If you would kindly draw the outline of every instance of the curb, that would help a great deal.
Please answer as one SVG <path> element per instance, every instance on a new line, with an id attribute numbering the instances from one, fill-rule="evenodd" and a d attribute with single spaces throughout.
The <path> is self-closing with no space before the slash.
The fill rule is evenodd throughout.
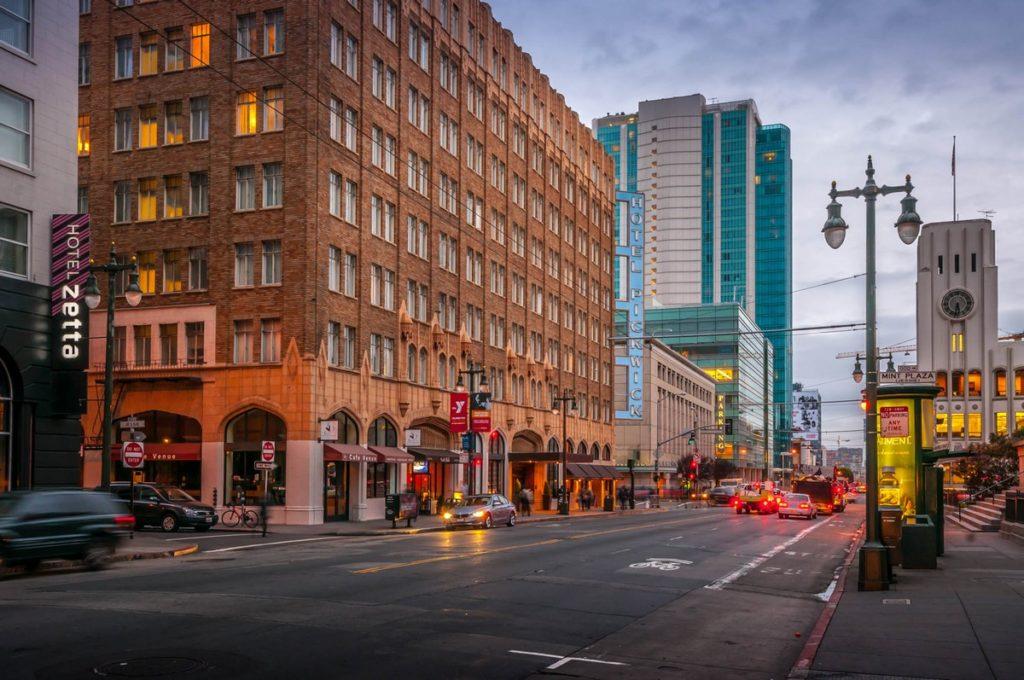
<path id="1" fill-rule="evenodd" d="M 849 552 L 842 564 L 837 575 L 835 588 L 828 600 L 797 660 L 791 669 L 788 678 L 808 678 L 809 674 L 821 643 L 845 589 L 846 577 L 853 560 L 858 553 L 859 546 L 863 542 L 865 525 L 863 522 L 858 529 L 857 534 L 851 542 Z"/>
<path id="2" fill-rule="evenodd" d="M 199 547 L 196 543 L 185 547 L 171 550 L 140 552 L 129 552 L 117 553 L 108 561 L 113 562 L 120 562 L 150 559 L 157 559 L 181 557 L 198 552 Z"/>

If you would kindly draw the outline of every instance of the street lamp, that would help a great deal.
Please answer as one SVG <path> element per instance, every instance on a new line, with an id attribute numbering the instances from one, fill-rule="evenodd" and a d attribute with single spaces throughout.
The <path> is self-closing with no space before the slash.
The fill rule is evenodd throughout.
<path id="1" fill-rule="evenodd" d="M 859 383 L 862 381 L 864 374 L 862 370 L 861 365 L 859 358 L 855 361 L 855 366 L 852 375 L 853 379 L 855 383 Z"/>
<path id="2" fill-rule="evenodd" d="M 836 182 L 832 182 L 826 220 L 822 230 L 825 240 L 832 249 L 842 246 L 848 226 L 841 216 L 841 205 L 835 200 L 839 197 L 864 198 L 866 203 L 866 342 L 865 360 L 867 367 L 865 426 L 867 493 L 866 513 L 867 535 L 859 554 L 858 590 L 888 590 L 890 567 L 886 550 L 879 540 L 877 460 L 877 396 L 878 378 L 875 299 L 876 273 L 875 217 L 877 197 L 904 191 L 905 196 L 901 201 L 902 212 L 895 225 L 901 241 L 908 245 L 913 244 L 919 233 L 922 220 L 916 211 L 916 200 L 911 194 L 913 187 L 909 173 L 901 186 L 876 185 L 872 158 L 868 155 L 865 186 L 849 190 L 837 190 Z M 858 379 L 858 372 L 855 368 L 854 379 Z"/>
<path id="3" fill-rule="evenodd" d="M 552 412 L 557 416 L 560 412 L 562 416 L 562 451 L 559 481 L 559 491 L 558 514 L 569 515 L 569 503 L 567 493 L 567 481 L 566 477 L 568 452 L 567 425 L 567 418 L 570 411 L 576 411 L 576 397 L 574 392 L 567 388 L 563 388 L 562 395 L 552 397 Z"/>
<path id="4" fill-rule="evenodd" d="M 137 307 L 142 298 L 142 292 L 138 284 L 139 279 L 137 265 L 134 257 L 128 262 L 119 262 L 112 243 L 109 263 L 98 265 L 91 261 L 89 268 L 90 274 L 87 280 L 83 295 L 85 303 L 90 310 L 96 309 L 101 303 L 101 296 L 96 275 L 97 272 L 107 274 L 107 305 L 105 347 L 104 393 L 103 402 L 103 444 L 101 456 L 101 489 L 109 492 L 111 469 L 113 378 L 115 294 L 114 293 L 116 276 L 125 271 L 130 272 L 128 286 L 124 292 L 125 299 L 129 306 Z"/>

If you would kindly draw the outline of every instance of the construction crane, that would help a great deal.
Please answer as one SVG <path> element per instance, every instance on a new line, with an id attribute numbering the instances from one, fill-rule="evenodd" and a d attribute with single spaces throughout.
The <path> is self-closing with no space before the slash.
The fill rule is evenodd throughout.
<path id="1" fill-rule="evenodd" d="M 916 344 L 905 344 L 899 345 L 880 347 L 876 350 L 876 356 L 891 355 L 902 352 L 908 355 L 912 352 L 916 352 Z M 836 355 L 835 359 L 863 358 L 864 354 L 863 350 L 848 352 L 843 352 Z"/>

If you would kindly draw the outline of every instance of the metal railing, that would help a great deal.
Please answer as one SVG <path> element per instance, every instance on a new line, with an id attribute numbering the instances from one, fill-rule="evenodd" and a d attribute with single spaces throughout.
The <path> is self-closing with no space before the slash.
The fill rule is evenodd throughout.
<path id="1" fill-rule="evenodd" d="M 962 509 L 974 503 L 990 494 L 994 496 L 996 491 L 1001 491 L 1013 485 L 1017 480 L 1017 476 L 1011 476 L 1002 479 L 994 483 L 967 495 L 967 498 L 959 500 L 957 504 L 958 514 L 958 519 L 962 519 Z"/>

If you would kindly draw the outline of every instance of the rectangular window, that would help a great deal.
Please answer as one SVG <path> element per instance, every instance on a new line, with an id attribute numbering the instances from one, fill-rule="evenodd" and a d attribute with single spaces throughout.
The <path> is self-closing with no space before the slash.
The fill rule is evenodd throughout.
<path id="1" fill-rule="evenodd" d="M 281 207 L 283 204 L 283 167 L 282 163 L 269 163 L 263 165 L 263 208 Z"/>
<path id="2" fill-rule="evenodd" d="M 166 39 L 165 72 L 179 71 L 184 69 L 184 41 L 183 30 L 179 27 L 165 29 Z"/>
<path id="3" fill-rule="evenodd" d="M 345 180 L 344 211 L 344 219 L 351 224 L 357 224 L 358 206 L 358 186 L 356 182 L 349 180 Z"/>
<path id="4" fill-rule="evenodd" d="M 357 114 L 355 110 L 351 108 L 347 108 L 345 112 L 345 146 L 352 151 L 356 151 L 357 123 Z"/>
<path id="5" fill-rule="evenodd" d="M 971 272 L 976 272 L 977 270 L 977 260 L 976 253 L 971 253 Z"/>
<path id="6" fill-rule="evenodd" d="M 184 123 L 183 106 L 181 101 L 165 102 L 164 113 L 165 113 L 164 140 L 164 145 L 181 144 L 184 140 Z"/>
<path id="7" fill-rule="evenodd" d="M 280 240 L 262 241 L 262 285 L 273 285 L 280 284 L 282 280 L 282 253 Z"/>
<path id="8" fill-rule="evenodd" d="M 143 178 L 138 181 L 138 221 L 151 221 L 156 219 L 157 215 L 157 178 Z"/>
<path id="9" fill-rule="evenodd" d="M 284 90 L 282 86 L 266 87 L 263 93 L 263 132 L 283 130 L 284 125 L 284 117 L 285 113 L 284 102 Z"/>
<path id="10" fill-rule="evenodd" d="M 209 177 L 207 172 L 193 172 L 189 174 L 189 214 L 193 216 L 200 215 L 206 215 L 209 211 Z"/>
<path id="11" fill-rule="evenodd" d="M 79 45 L 78 66 L 78 83 L 80 86 L 89 85 L 91 80 L 91 47 L 90 43 L 82 43 Z"/>
<path id="12" fill-rule="evenodd" d="M 138 253 L 137 262 L 139 277 L 139 286 L 144 294 L 155 294 L 156 290 L 156 283 L 157 263 L 159 255 L 158 251 L 146 251 Z"/>
<path id="13" fill-rule="evenodd" d="M 337 67 L 341 68 L 343 64 L 343 46 L 342 42 L 344 33 L 342 27 L 332 20 L 331 27 L 331 32 L 329 46 L 329 56 L 331 64 Z"/>
<path id="14" fill-rule="evenodd" d="M 332 140 L 341 144 L 342 138 L 343 121 L 342 114 L 342 103 L 336 98 L 331 96 L 329 104 L 329 135 Z"/>
<path id="15" fill-rule="evenodd" d="M 341 355 L 342 365 L 346 368 L 354 368 L 356 351 L 356 329 L 352 326 L 344 326 L 342 334 L 342 357 Z"/>
<path id="16" fill-rule="evenodd" d="M 159 113 L 157 105 L 147 105 L 139 108 L 139 148 L 152 148 L 158 146 L 158 121 Z"/>
<path id="17" fill-rule="evenodd" d="M 28 275 L 28 260 L 30 221 L 30 213 L 0 204 L 0 272 L 16 276 L 23 277 Z"/>
<path id="18" fill-rule="evenodd" d="M 150 364 L 152 360 L 152 327 L 148 325 L 133 325 L 134 351 L 134 362 L 136 366 L 146 366 Z"/>
<path id="19" fill-rule="evenodd" d="M 252 210 L 255 209 L 255 174 L 253 166 L 242 166 L 235 169 L 235 180 L 236 184 L 235 191 L 236 195 L 235 208 L 236 211 Z"/>
<path id="20" fill-rule="evenodd" d="M 258 47 L 258 28 L 255 14 L 246 14 L 237 16 L 236 43 L 236 59 L 239 60 L 249 59 L 255 57 Z"/>
<path id="21" fill-rule="evenodd" d="M 91 147 L 91 118 L 89 114 L 78 115 L 77 138 L 77 152 L 78 156 L 89 156 Z"/>
<path id="22" fill-rule="evenodd" d="M 342 193 L 342 178 L 340 174 L 331 170 L 329 173 L 329 213 L 337 217 L 341 217 L 342 206 L 343 202 Z"/>
<path id="23" fill-rule="evenodd" d="M 191 25 L 190 54 L 190 68 L 199 68 L 209 65 L 210 55 L 210 26 L 207 22 Z"/>
<path id="24" fill-rule="evenodd" d="M 328 289 L 334 292 L 339 292 L 341 283 L 341 250 L 334 246 L 329 246 L 328 251 L 328 258 L 329 262 L 328 273 Z"/>
<path id="25" fill-rule="evenodd" d="M 234 285 L 237 287 L 248 287 L 253 285 L 254 281 L 254 266 L 253 247 L 252 243 L 239 243 L 235 245 L 235 278 Z"/>
<path id="26" fill-rule="evenodd" d="M 209 98 L 204 96 L 190 99 L 190 141 L 196 141 L 207 140 L 209 135 Z"/>
<path id="27" fill-rule="evenodd" d="M 280 319 L 261 319 L 261 350 L 260 361 L 264 363 L 280 362 L 281 337 L 281 324 Z"/>
<path id="28" fill-rule="evenodd" d="M 133 113 L 132 109 L 117 109 L 115 112 L 115 122 L 114 151 L 123 151 L 130 150 L 132 146 L 132 123 Z"/>
<path id="29" fill-rule="evenodd" d="M 233 362 L 237 364 L 251 363 L 253 360 L 253 321 L 248 319 L 234 321 L 233 348 Z"/>
<path id="30" fill-rule="evenodd" d="M 81 214 L 89 213 L 88 187 L 82 186 L 78 187 L 77 200 L 77 212 Z"/>
<path id="31" fill-rule="evenodd" d="M 163 293 L 177 293 L 185 290 L 187 271 L 186 251 L 183 249 L 163 250 Z"/>
<path id="32" fill-rule="evenodd" d="M 115 79 L 131 78 L 133 75 L 133 48 L 131 36 L 123 36 L 115 38 Z"/>
<path id="33" fill-rule="evenodd" d="M 31 149 L 31 138 L 32 104 L 29 99 L 22 97 L 0 87 L 0 159 L 25 167 L 30 167 Z"/>
<path id="34" fill-rule="evenodd" d="M 257 101 L 256 93 L 252 91 L 238 93 L 236 104 L 236 135 L 249 135 L 254 134 L 258 131 L 257 108 Z"/>
<path id="35" fill-rule="evenodd" d="M 182 217 L 184 211 L 182 178 L 180 175 L 164 176 L 164 218 L 169 219 L 173 219 Z"/>
<path id="36" fill-rule="evenodd" d="M 343 286 L 342 290 L 345 295 L 352 297 L 356 297 L 357 263 L 357 256 L 353 253 L 346 253 L 344 258 L 343 277 Z"/>
<path id="37" fill-rule="evenodd" d="M 160 324 L 159 328 L 160 340 L 160 356 L 162 365 L 173 365 L 177 364 L 178 346 L 178 326 L 175 322 L 171 324 Z"/>
<path id="38" fill-rule="evenodd" d="M 8 46 L 20 52 L 27 54 L 31 54 L 31 40 L 32 0 L 6 0 L 0 3 L 0 43 Z"/>
<path id="39" fill-rule="evenodd" d="M 192 291 L 205 290 L 208 286 L 208 276 L 207 249 L 204 247 L 192 247 L 188 249 L 188 290 Z"/>
<path id="40" fill-rule="evenodd" d="M 283 54 L 285 47 L 285 25 L 284 12 L 281 8 L 264 12 L 264 55 L 272 55 Z"/>
<path id="41" fill-rule="evenodd" d="M 159 39 L 156 33 L 149 33 L 141 36 L 140 51 L 140 59 L 139 76 L 158 74 L 159 70 Z"/>
<path id="42" fill-rule="evenodd" d="M 346 55 L 345 62 L 345 71 L 348 76 L 354 80 L 358 80 L 359 64 L 359 57 L 358 40 L 350 35 L 346 35 L 345 50 Z"/>
<path id="43" fill-rule="evenodd" d="M 131 221 L 131 182 L 126 180 L 115 181 L 114 194 L 115 198 L 114 215 L 114 222 L 119 224 Z"/>
<path id="44" fill-rule="evenodd" d="M 186 363 L 196 365 L 205 363 L 204 357 L 205 353 L 204 339 L 205 333 L 205 326 L 204 322 L 185 322 L 186 346 Z"/>
<path id="45" fill-rule="evenodd" d="M 340 363 L 341 335 L 341 324 L 330 320 L 328 323 L 326 338 L 326 352 L 328 364 L 337 365 Z"/>

